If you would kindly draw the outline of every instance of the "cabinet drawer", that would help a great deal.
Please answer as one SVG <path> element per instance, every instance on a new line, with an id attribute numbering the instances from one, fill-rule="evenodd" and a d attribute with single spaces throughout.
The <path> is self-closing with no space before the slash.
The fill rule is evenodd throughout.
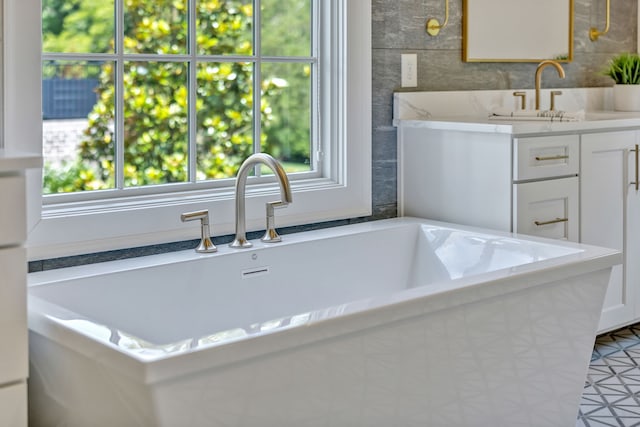
<path id="1" fill-rule="evenodd" d="M 0 426 L 13 427 L 27 427 L 27 387 L 25 383 L 20 383 L 6 387 L 0 387 Z"/>
<path id="2" fill-rule="evenodd" d="M 11 175 L 9 176 L 0 176 L 0 246 L 19 244 L 26 240 L 26 209 L 25 186 L 25 177 L 21 175 Z"/>
<path id="3" fill-rule="evenodd" d="M 579 238 L 578 209 L 579 205 L 578 194 L 578 177 L 525 183 L 514 184 L 514 231 L 518 233 L 550 238 L 568 240 L 577 242 Z"/>
<path id="4" fill-rule="evenodd" d="M 3 342 L 0 346 L 0 385 L 16 381 L 27 377 L 28 371 L 28 347 L 26 303 L 26 256 L 25 249 L 21 247 L 0 250 L 0 271 L 2 275 L 0 282 L 0 338 Z"/>
<path id="5" fill-rule="evenodd" d="M 579 168 L 579 135 L 574 135 L 524 138 L 518 138 L 514 140 L 514 181 L 526 180 L 562 176 L 577 175 Z"/>

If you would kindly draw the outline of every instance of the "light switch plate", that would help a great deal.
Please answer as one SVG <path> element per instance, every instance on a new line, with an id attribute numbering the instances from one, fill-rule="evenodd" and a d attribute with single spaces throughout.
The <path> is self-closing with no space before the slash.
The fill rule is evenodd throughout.
<path id="1" fill-rule="evenodd" d="M 417 72 L 417 54 L 401 54 L 401 87 L 418 87 Z"/>

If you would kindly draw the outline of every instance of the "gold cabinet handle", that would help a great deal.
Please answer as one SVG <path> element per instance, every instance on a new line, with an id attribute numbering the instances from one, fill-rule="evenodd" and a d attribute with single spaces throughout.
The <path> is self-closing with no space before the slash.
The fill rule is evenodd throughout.
<path id="1" fill-rule="evenodd" d="M 640 161 L 639 163 L 640 157 L 640 151 L 639 144 L 635 144 L 635 148 L 630 150 L 631 151 L 635 153 L 635 181 L 630 183 L 630 185 L 635 185 L 635 190 L 638 191 L 640 190 Z"/>
<path id="2" fill-rule="evenodd" d="M 537 156 L 536 155 L 535 160 L 540 161 L 561 160 L 564 159 L 569 159 L 569 155 L 555 155 L 557 156 L 553 156 L 543 157 Z"/>
<path id="3" fill-rule="evenodd" d="M 570 220 L 567 218 L 556 218 L 556 219 L 548 221 L 541 222 L 539 221 L 534 221 L 534 224 L 539 227 L 542 226 L 548 225 L 565 222 L 567 222 Z"/>

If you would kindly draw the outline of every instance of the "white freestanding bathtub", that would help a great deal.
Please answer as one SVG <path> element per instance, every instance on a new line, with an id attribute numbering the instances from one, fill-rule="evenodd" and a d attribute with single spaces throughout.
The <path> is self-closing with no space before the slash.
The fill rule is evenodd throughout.
<path id="1" fill-rule="evenodd" d="M 454 426 L 574 426 L 611 266 L 621 262 L 621 255 L 613 250 L 505 234 L 411 218 L 399 218 L 284 236 L 283 243 L 240 250 L 221 247 L 217 254 L 201 255 L 188 251 L 30 274 L 29 303 L 31 366 L 29 389 L 31 425 L 76 427 L 303 426 L 353 427 Z"/>

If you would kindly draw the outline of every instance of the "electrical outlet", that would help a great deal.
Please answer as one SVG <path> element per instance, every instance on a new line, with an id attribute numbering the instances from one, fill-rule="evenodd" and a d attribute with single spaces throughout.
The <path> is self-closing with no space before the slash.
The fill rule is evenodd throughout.
<path id="1" fill-rule="evenodd" d="M 417 54 L 401 54 L 401 87 L 418 87 L 417 70 Z"/>

